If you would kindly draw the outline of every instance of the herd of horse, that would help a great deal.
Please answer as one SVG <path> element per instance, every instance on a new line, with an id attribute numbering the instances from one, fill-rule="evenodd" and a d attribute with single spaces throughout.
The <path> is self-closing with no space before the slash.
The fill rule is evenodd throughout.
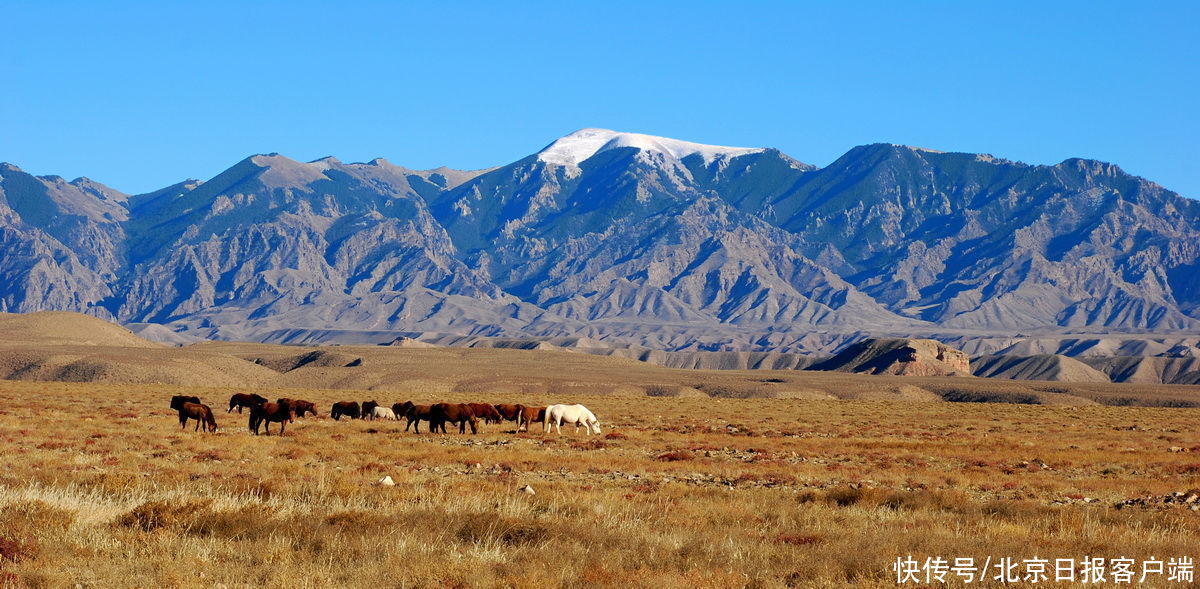
<path id="1" fill-rule="evenodd" d="M 342 418 L 370 420 L 406 420 L 405 430 L 420 433 L 421 421 L 428 422 L 427 430 L 431 433 L 447 433 L 446 424 L 456 425 L 460 434 L 465 433 L 469 425 L 472 434 L 478 434 L 478 425 L 481 420 L 486 424 L 497 424 L 508 421 L 517 423 L 515 432 L 530 431 L 531 424 L 540 423 L 545 434 L 554 429 L 561 435 L 561 425 L 575 425 L 576 432 L 582 425 L 588 435 L 600 433 L 600 425 L 594 414 L 583 405 L 559 404 L 541 407 L 533 407 L 520 404 L 444 403 L 420 405 L 407 401 L 386 407 L 372 400 L 360 403 L 355 401 L 340 401 L 332 405 L 330 415 L 335 421 Z M 315 404 L 306 400 L 281 398 L 273 402 L 258 394 L 236 393 L 230 397 L 227 412 L 249 410 L 248 429 L 258 436 L 260 427 L 270 436 L 269 426 L 272 422 L 280 424 L 279 435 L 283 434 L 287 424 L 307 414 L 318 415 Z M 217 431 L 217 425 L 210 406 L 201 403 L 197 396 L 172 396 L 170 408 L 177 411 L 181 430 L 191 418 L 197 421 L 194 430 Z"/>

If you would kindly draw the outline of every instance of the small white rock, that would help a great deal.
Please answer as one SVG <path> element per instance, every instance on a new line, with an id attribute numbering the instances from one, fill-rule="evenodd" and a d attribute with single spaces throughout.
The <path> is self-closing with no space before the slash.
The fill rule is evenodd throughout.
<path id="1" fill-rule="evenodd" d="M 536 492 L 531 486 L 527 485 L 525 486 L 520 488 L 519 491 L 524 493 L 527 494 L 532 495 L 536 494 Z"/>
<path id="2" fill-rule="evenodd" d="M 377 486 L 393 486 L 396 484 L 390 476 L 384 476 L 383 478 L 379 479 L 376 483 Z"/>

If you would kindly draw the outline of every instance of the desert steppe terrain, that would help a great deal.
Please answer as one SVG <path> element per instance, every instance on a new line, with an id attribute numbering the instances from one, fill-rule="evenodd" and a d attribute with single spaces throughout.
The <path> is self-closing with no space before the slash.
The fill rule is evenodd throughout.
<path id="1" fill-rule="evenodd" d="M 11 324 L 0 353 L 8 380 L 0 380 L 0 582 L 15 587 L 365 586 L 440 587 L 626 586 L 767 587 L 896 586 L 896 557 L 1048 558 L 1196 558 L 1200 527 L 1193 490 L 1200 488 L 1200 435 L 1194 387 L 994 380 L 969 377 L 886 377 L 824 372 L 680 370 L 568 352 L 489 349 L 354 347 L 311 348 L 218 342 L 173 349 L 106 334 L 100 323 L 85 326 L 39 324 L 25 334 Z M 402 422 L 329 419 L 333 401 L 583 403 L 599 416 L 603 434 L 514 432 L 512 423 L 484 425 L 478 435 L 406 433 Z M 231 393 L 250 392 L 316 401 L 321 415 L 299 419 L 283 435 L 255 436 L 247 430 L 247 414 L 225 413 Z M 180 394 L 197 395 L 216 412 L 217 434 L 181 430 L 168 403 Z M 1189 586 L 1152 577 L 1142 586 Z"/>

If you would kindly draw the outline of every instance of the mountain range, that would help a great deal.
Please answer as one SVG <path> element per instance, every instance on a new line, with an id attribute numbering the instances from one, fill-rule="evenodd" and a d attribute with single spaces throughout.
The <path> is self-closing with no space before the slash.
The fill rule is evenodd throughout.
<path id="1" fill-rule="evenodd" d="M 664 350 L 759 350 L 823 354 L 870 335 L 920 335 L 961 342 L 1038 334 L 1178 334 L 1200 328 L 1200 204 L 1104 162 L 1073 158 L 1054 165 L 1030 165 L 982 154 L 949 153 L 892 144 L 858 146 L 821 169 L 772 149 L 719 147 L 639 134 L 584 128 L 512 164 L 485 170 L 412 170 L 381 160 L 347 164 L 330 157 L 304 163 L 276 154 L 250 156 L 207 181 L 187 180 L 147 194 L 128 195 L 85 178 L 30 175 L 12 164 L 0 164 L 0 312 L 77 311 L 127 324 L 146 337 L 170 341 L 194 339 L 383 343 L 414 334 L 550 338 L 579 337 L 614 345 L 637 345 Z"/>

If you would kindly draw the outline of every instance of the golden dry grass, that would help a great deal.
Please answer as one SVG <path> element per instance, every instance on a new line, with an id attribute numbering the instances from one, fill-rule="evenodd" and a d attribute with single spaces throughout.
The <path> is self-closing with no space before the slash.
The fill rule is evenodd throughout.
<path id="1" fill-rule="evenodd" d="M 290 396 L 316 401 L 324 414 L 335 400 L 522 402 L 583 402 L 596 412 L 604 426 L 604 436 L 511 434 L 511 425 L 486 427 L 479 436 L 404 434 L 402 424 L 306 418 L 292 425 L 285 436 L 255 437 L 246 431 L 246 415 L 223 413 L 231 389 L 0 381 L 0 535 L 12 557 L 0 557 L 0 581 L 34 587 L 300 586 L 501 587 L 766 587 L 895 586 L 890 564 L 897 556 L 1130 557 L 1197 556 L 1200 513 L 1181 509 L 1113 509 L 1121 499 L 1200 487 L 1200 430 L 1194 409 L 779 399 L 725 399 L 596 395 L 568 392 L 411 394 L 290 388 L 260 391 L 267 397 Z M 167 405 L 170 394 L 197 394 L 215 409 L 222 431 L 214 435 L 181 431 Z M 397 482 L 393 488 L 372 485 L 385 474 Z M 895 388 L 914 381 L 879 378 Z M 537 490 L 533 496 L 516 491 L 525 484 Z"/>

